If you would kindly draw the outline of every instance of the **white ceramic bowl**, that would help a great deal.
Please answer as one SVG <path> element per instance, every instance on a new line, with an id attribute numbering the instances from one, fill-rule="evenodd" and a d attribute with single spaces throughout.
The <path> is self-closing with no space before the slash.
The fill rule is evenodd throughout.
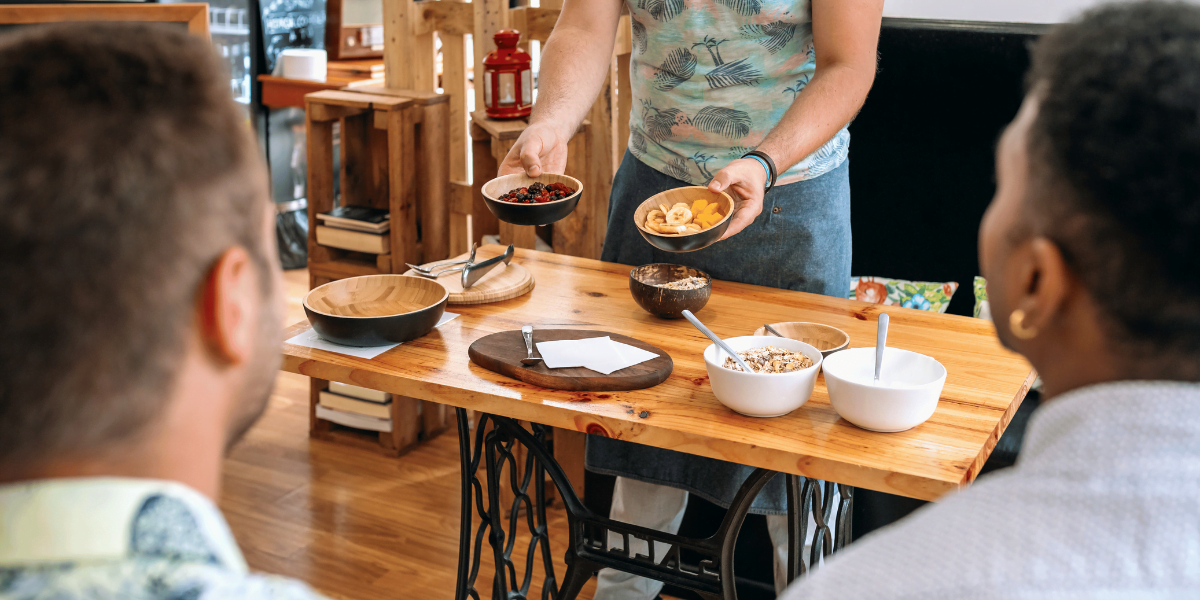
<path id="1" fill-rule="evenodd" d="M 743 415 L 755 417 L 772 417 L 785 415 L 806 403 L 813 391 L 817 375 L 822 365 L 822 354 L 814 347 L 801 341 L 771 336 L 744 336 L 723 340 L 736 352 L 760 347 L 773 346 L 803 353 L 813 361 L 813 366 L 802 370 L 786 373 L 749 373 L 728 369 L 721 366 L 728 355 L 714 344 L 710 344 L 704 351 L 704 357 L 712 389 L 718 400 L 727 407 Z"/>
<path id="2" fill-rule="evenodd" d="M 890 347 L 885 349 L 879 385 L 874 384 L 875 347 L 843 350 L 827 357 L 824 363 L 825 380 L 832 406 L 841 417 L 864 429 L 882 432 L 898 432 L 913 428 L 929 419 L 935 411 L 946 377 L 946 368 L 933 358 L 910 351 Z"/>

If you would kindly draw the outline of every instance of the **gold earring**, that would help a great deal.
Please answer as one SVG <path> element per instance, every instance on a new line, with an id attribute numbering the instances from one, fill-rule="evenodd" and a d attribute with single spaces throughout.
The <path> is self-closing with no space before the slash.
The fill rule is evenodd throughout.
<path id="1" fill-rule="evenodd" d="M 1026 327 L 1024 323 L 1026 315 L 1025 311 L 1021 309 L 1017 309 L 1010 313 L 1010 330 L 1016 338 L 1023 340 L 1027 340 L 1032 339 L 1038 335 L 1039 331 L 1037 327 Z"/>

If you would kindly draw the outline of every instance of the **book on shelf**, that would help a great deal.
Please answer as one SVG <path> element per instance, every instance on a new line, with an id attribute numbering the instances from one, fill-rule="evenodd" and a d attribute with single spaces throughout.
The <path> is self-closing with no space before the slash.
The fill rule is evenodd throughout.
<path id="1" fill-rule="evenodd" d="M 334 393 L 362 400 L 378 403 L 385 403 L 390 402 L 392 398 L 392 394 L 368 388 L 337 382 L 330 382 L 328 390 Z"/>
<path id="2" fill-rule="evenodd" d="M 390 419 L 391 415 L 390 401 L 385 403 L 377 403 L 353 398 L 327 391 L 320 391 L 319 396 L 319 405 L 332 409 L 379 418 Z"/>
<path id="3" fill-rule="evenodd" d="M 328 421 L 349 427 L 373 431 L 392 432 L 392 423 L 391 419 L 385 419 L 329 408 L 318 403 L 316 407 L 316 417 Z"/>
<path id="4" fill-rule="evenodd" d="M 340 206 L 327 213 L 318 213 L 317 218 L 323 225 L 331 227 L 376 233 L 382 233 L 388 231 L 390 227 L 390 214 L 388 210 L 359 206 Z"/>
<path id="5" fill-rule="evenodd" d="M 318 244 L 331 247 L 372 254 L 388 254 L 390 250 L 390 236 L 385 235 L 318 225 L 316 229 L 316 238 Z"/>

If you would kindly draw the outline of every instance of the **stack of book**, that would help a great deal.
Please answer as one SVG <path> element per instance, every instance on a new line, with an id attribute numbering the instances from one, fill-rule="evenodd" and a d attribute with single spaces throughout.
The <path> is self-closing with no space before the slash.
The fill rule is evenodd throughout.
<path id="1" fill-rule="evenodd" d="M 340 206 L 327 213 L 318 213 L 317 218 L 320 223 L 316 228 L 317 243 L 325 246 L 373 254 L 389 254 L 390 248 L 388 232 L 390 228 L 390 213 L 386 210 L 360 206 Z"/>
<path id="2" fill-rule="evenodd" d="M 388 432 L 392 430 L 391 408 L 392 394 L 332 381 L 328 390 L 319 392 L 319 400 L 316 410 L 316 417 L 335 423 L 354 428 L 376 431 Z"/>

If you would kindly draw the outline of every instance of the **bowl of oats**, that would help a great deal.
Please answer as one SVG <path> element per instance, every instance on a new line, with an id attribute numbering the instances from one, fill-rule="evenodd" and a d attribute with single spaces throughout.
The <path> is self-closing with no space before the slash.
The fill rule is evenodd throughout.
<path id="1" fill-rule="evenodd" d="M 754 372 L 746 372 L 726 353 L 714 344 L 708 346 L 703 353 L 712 390 L 721 403 L 732 410 L 746 416 L 757 417 L 772 417 L 785 415 L 804 405 L 812 394 L 823 359 L 821 352 L 814 347 L 801 341 L 773 336 L 742 336 L 724 340 Z"/>
<path id="2" fill-rule="evenodd" d="M 637 267 L 630 271 L 629 284 L 631 293 L 636 303 L 650 314 L 665 319 L 681 319 L 683 310 L 698 311 L 706 305 L 711 295 L 711 278 L 702 271 L 687 266 L 664 263 L 656 263 Z"/>

